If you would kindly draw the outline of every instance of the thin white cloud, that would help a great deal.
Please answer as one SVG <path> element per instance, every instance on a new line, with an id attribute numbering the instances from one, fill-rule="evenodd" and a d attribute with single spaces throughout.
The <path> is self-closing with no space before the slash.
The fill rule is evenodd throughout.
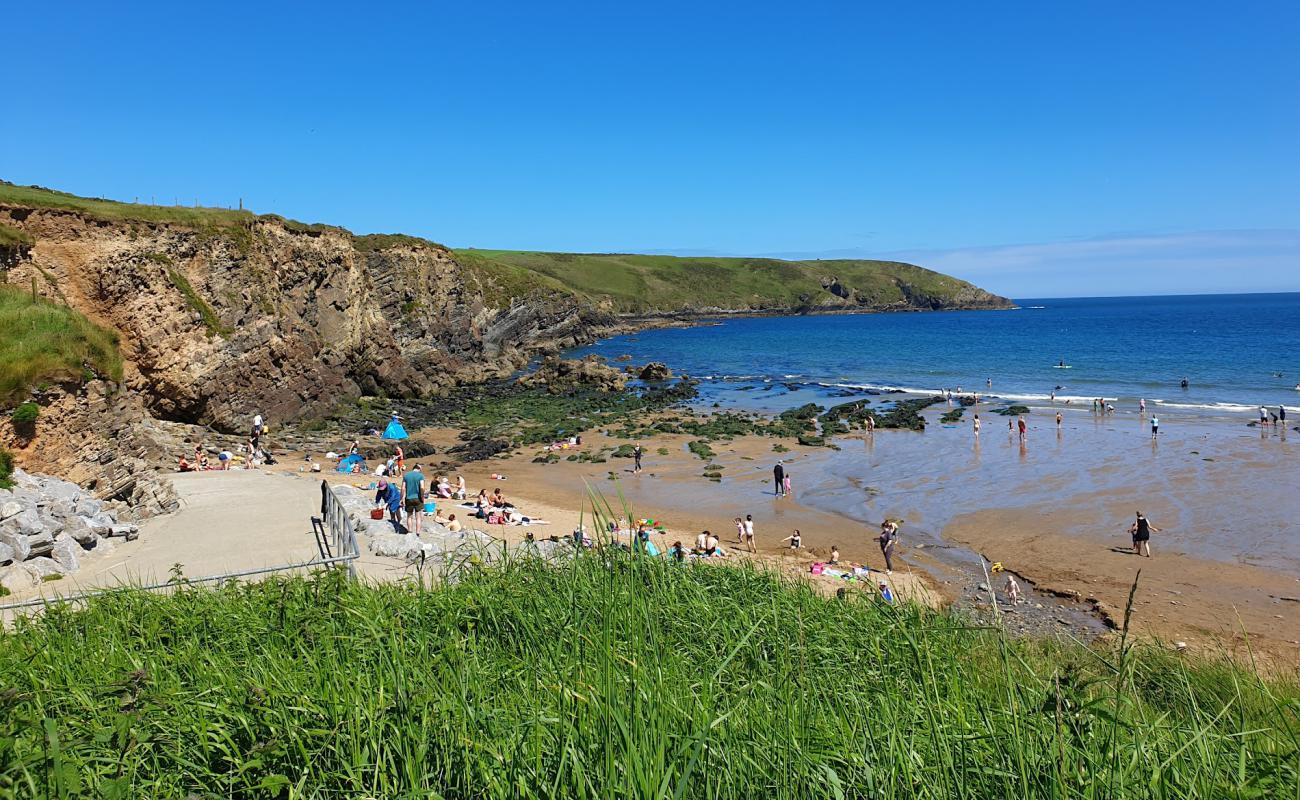
<path id="1" fill-rule="evenodd" d="M 906 261 L 960 277 L 999 294 L 1022 297 L 1300 291 L 1300 230 L 1273 229 L 1269 230 L 1217 230 L 1159 234 L 1127 234 L 1067 241 L 944 249 L 924 249 L 884 252 L 858 248 L 818 252 L 768 254 L 780 258 L 879 258 Z"/>

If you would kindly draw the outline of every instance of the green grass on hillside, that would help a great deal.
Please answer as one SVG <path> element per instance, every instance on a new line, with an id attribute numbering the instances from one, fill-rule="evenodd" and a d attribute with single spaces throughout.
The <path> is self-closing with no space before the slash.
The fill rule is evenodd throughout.
<path id="1" fill-rule="evenodd" d="M 26 392 L 39 383 L 86 379 L 91 374 L 116 380 L 123 376 L 117 335 L 92 323 L 76 311 L 43 299 L 34 300 L 29 292 L 12 286 L 0 285 L 0 359 L 0 405 L 10 405 L 20 400 Z"/>
<path id="2" fill-rule="evenodd" d="M 606 254 L 576 254 L 472 249 L 456 251 L 458 257 L 500 269 L 517 268 L 552 279 L 558 285 L 593 298 L 608 298 L 620 313 L 639 313 L 713 307 L 728 309 L 794 309 L 839 303 L 838 299 L 823 287 L 823 281 L 833 277 L 856 292 L 856 297 L 868 305 L 885 305 L 907 301 L 906 285 L 912 294 L 948 298 L 971 285 L 954 278 L 901 262 L 862 260 L 792 261 L 751 258 L 687 258 L 668 256 Z"/>
<path id="3" fill-rule="evenodd" d="M 19 246 L 31 246 L 34 242 L 33 238 L 24 231 L 2 224 L 0 224 L 0 248 L 14 247 Z"/>
<path id="4" fill-rule="evenodd" d="M 41 187 L 20 186 L 0 181 L 0 203 L 41 208 L 55 208 L 77 211 L 99 219 L 169 223 L 201 227 L 230 226 L 251 222 L 257 217 L 250 211 L 203 207 L 164 206 L 122 202 L 99 198 L 87 198 Z"/>
<path id="5" fill-rule="evenodd" d="M 1189 663 L 1155 650 L 1095 651 L 1008 639 L 950 616 L 880 604 L 860 594 L 838 601 L 750 568 L 688 567 L 618 555 L 553 566 L 530 561 L 480 573 L 442 590 L 349 584 L 337 574 L 155 596 L 127 590 L 92 602 L 84 612 L 56 608 L 0 636 L 0 791 L 10 797 L 755 798 L 1230 798 L 1295 797 L 1299 783 L 1295 686 L 1262 681 L 1227 665 Z"/>

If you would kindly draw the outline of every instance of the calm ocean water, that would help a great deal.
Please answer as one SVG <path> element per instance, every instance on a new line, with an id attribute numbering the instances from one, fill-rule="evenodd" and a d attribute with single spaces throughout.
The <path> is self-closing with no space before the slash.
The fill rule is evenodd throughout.
<path id="1" fill-rule="evenodd" d="M 664 361 L 677 371 L 706 379 L 701 389 L 707 400 L 754 408 L 777 409 L 812 399 L 844 397 L 863 389 L 899 389 L 928 392 L 956 388 L 1028 403 L 1047 400 L 1054 390 L 1059 399 L 1105 397 L 1126 409 L 1143 397 L 1156 408 L 1248 414 L 1260 405 L 1300 404 L 1300 293 L 1019 300 L 1019 310 L 746 318 L 690 328 L 654 330 L 606 340 L 573 354 L 599 353 L 611 359 L 629 353 L 635 362 Z"/>

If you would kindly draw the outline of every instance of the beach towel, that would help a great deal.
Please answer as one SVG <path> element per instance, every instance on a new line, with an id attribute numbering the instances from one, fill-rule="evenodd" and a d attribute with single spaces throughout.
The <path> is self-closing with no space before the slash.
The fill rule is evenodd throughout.
<path id="1" fill-rule="evenodd" d="M 388 424 L 382 437 L 386 440 L 404 440 L 408 438 L 408 433 L 395 415 Z"/>

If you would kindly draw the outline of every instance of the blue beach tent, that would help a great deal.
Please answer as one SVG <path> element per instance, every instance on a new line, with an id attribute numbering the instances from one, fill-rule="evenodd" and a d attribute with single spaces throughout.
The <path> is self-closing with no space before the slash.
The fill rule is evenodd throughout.
<path id="1" fill-rule="evenodd" d="M 340 460 L 336 468 L 336 472 L 345 473 L 351 472 L 354 464 L 358 464 L 363 465 L 359 468 L 364 471 L 364 459 L 358 454 L 352 454 Z"/>
<path id="2" fill-rule="evenodd" d="M 398 415 L 394 413 L 383 434 L 383 438 L 387 440 L 403 440 L 408 438 L 408 433 L 398 419 Z"/>

